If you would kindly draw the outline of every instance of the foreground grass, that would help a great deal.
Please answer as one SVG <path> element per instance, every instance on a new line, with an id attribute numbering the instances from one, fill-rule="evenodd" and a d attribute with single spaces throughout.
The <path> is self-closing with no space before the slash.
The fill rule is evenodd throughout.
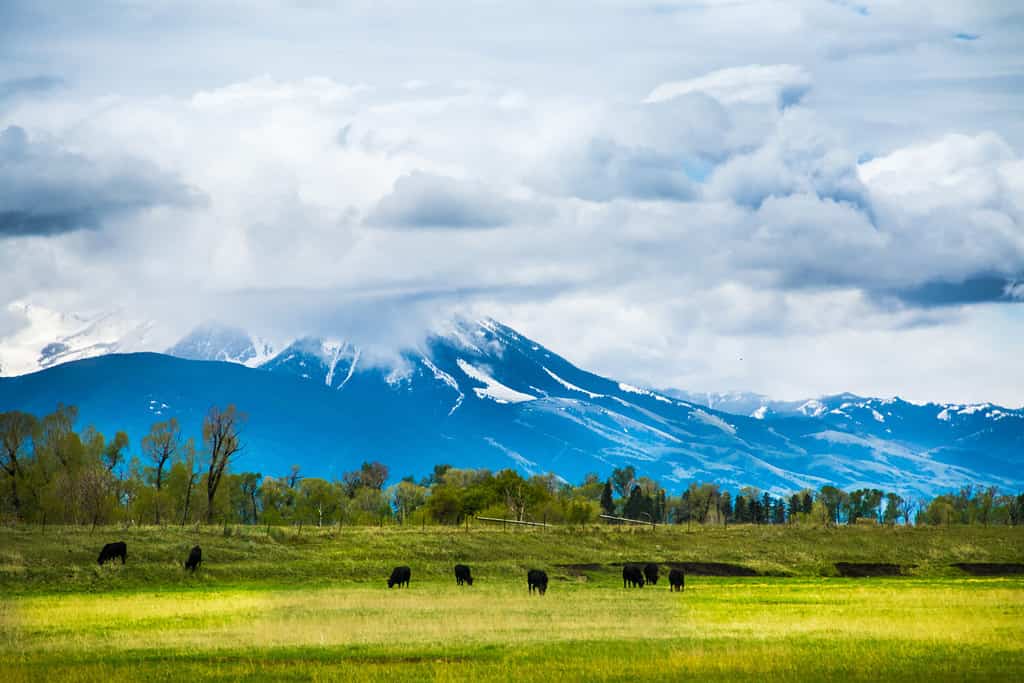
<path id="1" fill-rule="evenodd" d="M 894 529 L 814 529 L 749 527 L 722 529 L 634 529 L 352 528 L 328 531 L 239 528 L 138 529 L 0 528 L 0 681 L 141 680 L 517 680 L 729 680 L 921 680 L 1020 680 L 1024 665 L 1024 576 L 974 579 L 949 566 L 954 562 L 1024 562 L 1024 530 L 1008 528 Z M 741 579 L 689 576 L 685 593 L 670 593 L 665 584 L 627 592 L 621 588 L 621 562 L 733 562 L 763 574 Z M 837 579 L 834 562 L 884 562 L 904 565 L 908 576 L 888 579 Z M 99 546 L 114 539 L 128 542 L 128 565 L 95 566 Z M 545 567 L 553 579 L 544 598 L 526 594 L 525 569 Z M 383 582 L 397 563 L 413 567 L 412 588 L 388 591 Z M 472 588 L 457 589 L 450 573 L 456 561 L 471 564 L 476 581 Z M 202 545 L 205 563 L 194 576 L 180 565 L 195 543 Z"/>
<path id="2" fill-rule="evenodd" d="M 101 680 L 209 678 L 326 679 L 409 679 L 550 680 L 554 675 L 574 680 L 671 679 L 694 676 L 704 679 L 877 680 L 897 675 L 902 680 L 969 678 L 1017 681 L 1024 666 L 1024 579 L 880 579 L 693 578 L 684 593 L 671 593 L 663 586 L 627 592 L 609 582 L 559 582 L 542 598 L 529 596 L 520 583 L 478 581 L 473 588 L 458 589 L 449 582 L 417 582 L 405 591 L 349 583 L 335 587 L 288 590 L 252 589 L 23 596 L 0 602 L 0 680 Z"/>

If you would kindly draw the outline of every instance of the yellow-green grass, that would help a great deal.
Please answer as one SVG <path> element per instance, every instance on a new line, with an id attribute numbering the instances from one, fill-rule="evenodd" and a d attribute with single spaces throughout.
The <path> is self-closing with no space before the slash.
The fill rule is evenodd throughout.
<path id="1" fill-rule="evenodd" d="M 622 529 L 508 529 L 473 526 L 466 528 L 350 528 L 326 530 L 235 527 L 101 529 L 18 527 L 0 529 L 0 681 L 37 680 L 363 679 L 580 680 L 826 680 L 1021 680 L 1024 664 L 1024 576 L 976 580 L 949 565 L 955 562 L 1024 562 L 1024 529 L 967 527 L 906 529 L 765 527 Z M 685 593 L 670 594 L 664 582 L 639 590 L 622 590 L 619 565 L 629 561 L 733 563 L 757 570 L 763 576 L 735 579 L 690 576 Z M 889 579 L 837 579 L 834 562 L 883 562 L 904 565 L 909 576 Z M 98 567 L 95 558 L 103 542 L 126 540 L 129 564 Z M 553 580 L 543 599 L 526 593 L 525 569 L 546 568 Z M 392 565 L 413 566 L 412 588 L 388 590 L 384 582 Z M 450 571 L 456 561 L 471 564 L 477 581 L 472 588 L 456 588 Z M 180 566 L 190 546 L 203 546 L 205 563 L 194 576 Z"/>
<path id="2" fill-rule="evenodd" d="M 685 592 L 672 594 L 664 584 L 630 591 L 611 581 L 555 580 L 544 598 L 528 595 L 523 577 L 480 576 L 472 588 L 457 588 L 451 580 L 416 580 L 410 589 L 388 589 L 379 582 L 308 586 L 291 589 L 250 587 L 21 595 L 0 600 L 0 681 L 243 679 L 354 680 L 685 680 L 912 680 L 1020 680 L 1024 667 L 1024 579 L 916 578 L 850 580 L 837 578 L 690 578 Z"/>

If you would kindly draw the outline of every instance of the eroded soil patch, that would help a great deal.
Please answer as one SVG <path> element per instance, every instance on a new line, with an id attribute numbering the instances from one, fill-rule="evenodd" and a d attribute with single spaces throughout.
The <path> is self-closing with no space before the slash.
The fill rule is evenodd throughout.
<path id="1" fill-rule="evenodd" d="M 665 564 L 670 567 L 682 569 L 685 573 L 700 576 L 715 576 L 730 577 L 759 576 L 758 572 L 750 567 L 728 563 L 710 562 L 670 562 Z"/>

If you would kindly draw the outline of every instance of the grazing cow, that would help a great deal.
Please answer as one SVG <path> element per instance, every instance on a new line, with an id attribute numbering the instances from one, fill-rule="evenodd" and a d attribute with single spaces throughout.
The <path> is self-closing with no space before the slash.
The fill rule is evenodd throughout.
<path id="1" fill-rule="evenodd" d="M 126 543 L 122 542 L 109 543 L 104 546 L 98 558 L 98 564 L 101 566 L 108 561 L 112 561 L 116 558 L 120 557 L 122 561 L 122 565 L 126 563 L 127 548 Z"/>
<path id="2" fill-rule="evenodd" d="M 643 568 L 643 573 L 647 583 L 651 585 L 656 585 L 659 578 L 659 566 L 655 563 L 647 563 Z"/>
<path id="3" fill-rule="evenodd" d="M 625 587 L 635 587 L 642 588 L 644 585 L 644 578 L 641 565 L 632 564 L 625 564 L 622 571 L 624 589 Z"/>
<path id="4" fill-rule="evenodd" d="M 400 566 L 394 568 L 388 581 L 388 587 L 391 588 L 396 585 L 400 587 L 408 587 L 410 582 L 411 574 L 411 569 L 407 566 Z"/>
<path id="5" fill-rule="evenodd" d="M 680 591 L 684 589 L 685 580 L 684 571 L 678 568 L 674 568 L 670 570 L 669 576 L 670 590 L 673 591 Z"/>
<path id="6" fill-rule="evenodd" d="M 459 564 L 454 566 L 454 572 L 457 584 L 461 587 L 464 583 L 473 586 L 473 580 L 469 566 Z"/>
<path id="7" fill-rule="evenodd" d="M 184 567 L 194 573 L 197 567 L 201 564 L 202 558 L 201 548 L 197 545 L 192 548 L 186 561 Z"/>
<path id="8" fill-rule="evenodd" d="M 544 595 L 548 584 L 548 577 L 545 571 L 536 569 L 531 569 L 528 573 L 528 584 L 530 595 L 536 589 L 540 595 Z"/>

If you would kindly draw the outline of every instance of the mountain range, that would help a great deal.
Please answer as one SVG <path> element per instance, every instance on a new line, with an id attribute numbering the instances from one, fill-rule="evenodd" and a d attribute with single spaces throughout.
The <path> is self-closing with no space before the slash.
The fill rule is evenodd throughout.
<path id="1" fill-rule="evenodd" d="M 234 403 L 248 415 L 244 436 L 246 448 L 236 467 L 276 476 L 298 463 L 307 476 L 335 477 L 371 458 L 388 464 L 394 477 L 427 474 L 435 463 L 448 463 L 458 467 L 515 468 L 525 474 L 551 472 L 568 481 L 579 481 L 590 471 L 606 477 L 613 468 L 629 464 L 676 492 L 692 481 L 715 481 L 732 490 L 748 484 L 778 495 L 831 483 L 844 488 L 874 487 L 925 497 L 969 483 L 991 484 L 1012 492 L 1024 487 L 1024 412 L 992 405 L 914 404 L 897 398 L 881 399 L 844 394 L 797 402 L 776 402 L 753 394 L 691 394 L 676 390 L 653 391 L 591 373 L 497 321 L 458 319 L 388 362 L 369 359 L 360 347 L 342 339 L 301 338 L 279 348 L 237 329 L 213 325 L 201 327 L 162 352 L 115 353 L 132 345 L 115 339 L 103 347 L 74 345 L 83 335 L 47 342 L 66 345 L 62 352 L 41 356 L 37 371 L 0 378 L 0 410 L 51 411 L 58 402 L 79 406 L 81 424 L 92 424 L 105 433 L 124 428 L 136 444 L 152 423 L 177 415 L 188 434 L 197 435 L 209 405 Z M 135 341 L 148 327 L 126 326 Z"/>

